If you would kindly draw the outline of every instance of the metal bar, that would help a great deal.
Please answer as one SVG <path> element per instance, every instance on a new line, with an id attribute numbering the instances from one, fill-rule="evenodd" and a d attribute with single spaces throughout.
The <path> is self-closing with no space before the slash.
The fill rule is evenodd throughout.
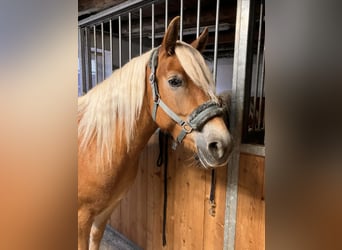
<path id="1" fill-rule="evenodd" d="M 104 40 L 104 25 L 102 21 L 101 26 L 101 40 L 102 56 L 102 82 L 105 78 L 105 55 Z"/>
<path id="2" fill-rule="evenodd" d="M 94 51 L 95 67 L 95 84 L 94 82 L 95 86 L 98 82 L 97 66 L 97 45 L 96 30 L 96 25 L 93 26 L 94 43 Z"/>
<path id="3" fill-rule="evenodd" d="M 179 33 L 180 39 L 181 42 L 183 38 L 183 0 L 181 0 L 180 3 L 180 31 Z"/>
<path id="4" fill-rule="evenodd" d="M 242 130 L 243 106 L 244 102 L 246 73 L 248 40 L 249 21 L 250 13 L 250 0 L 237 0 L 236 23 L 235 39 L 234 58 L 233 71 L 231 113 L 230 112 L 231 129 L 232 135 L 235 141 L 235 145 L 232 154 L 231 160 L 227 169 L 228 173 L 228 177 L 226 191 L 226 204 L 225 215 L 224 238 L 224 250 L 235 250 L 235 238 L 237 206 L 238 179 L 239 165 L 240 149 Z"/>
<path id="5" fill-rule="evenodd" d="M 265 146 L 261 145 L 249 144 L 241 144 L 240 148 L 240 152 L 251 154 L 259 156 L 261 156 L 265 157 Z"/>
<path id="6" fill-rule="evenodd" d="M 216 12 L 215 29 L 215 33 L 214 50 L 214 54 L 213 71 L 213 76 L 215 85 L 216 85 L 217 71 L 217 60 L 218 42 L 219 24 L 219 12 L 220 6 L 219 8 L 220 2 L 221 1 L 217 0 L 216 5 Z"/>
<path id="7" fill-rule="evenodd" d="M 117 5 L 102 11 L 87 18 L 80 20 L 78 23 L 79 26 L 82 26 L 94 24 L 94 22 L 99 22 L 99 20 L 103 20 L 110 17 L 113 13 L 116 13 L 116 15 L 121 15 L 128 12 L 129 10 L 150 5 L 152 2 L 156 2 L 156 0 L 132 0 L 128 1 L 125 1 L 120 4 Z"/>
<path id="8" fill-rule="evenodd" d="M 84 94 L 85 92 L 86 94 L 89 89 L 89 71 L 88 54 L 88 32 L 89 32 L 87 27 L 84 28 L 85 36 L 85 46 L 84 50 L 85 58 L 85 65 L 86 79 L 85 77 L 86 81 L 84 90 Z"/>
<path id="9" fill-rule="evenodd" d="M 152 48 L 154 48 L 154 43 L 155 33 L 155 29 L 154 31 L 155 27 L 155 23 L 154 10 L 154 2 L 151 6 L 152 14 L 152 36 L 151 40 L 152 38 L 151 45 L 152 43 Z"/>
<path id="10" fill-rule="evenodd" d="M 168 23 L 168 0 L 165 0 L 165 33 L 167 31 Z"/>
<path id="11" fill-rule="evenodd" d="M 197 3 L 197 15 L 196 30 L 196 38 L 199 37 L 200 27 L 200 0 L 198 0 Z"/>
<path id="12" fill-rule="evenodd" d="M 139 55 L 142 55 L 142 31 L 143 27 L 142 22 L 142 8 L 140 8 L 139 11 Z"/>
<path id="13" fill-rule="evenodd" d="M 81 93 L 79 94 L 83 95 L 84 92 L 85 94 L 86 84 L 86 78 L 85 59 L 84 42 L 85 44 L 84 37 L 84 29 L 82 28 L 78 28 L 79 34 L 78 32 L 79 38 L 79 52 L 78 56 L 80 64 L 80 69 Z"/>
<path id="14" fill-rule="evenodd" d="M 118 29 L 119 37 L 119 66 L 121 69 L 122 63 L 122 43 L 121 28 L 121 16 L 118 17 L 118 21 L 119 31 Z"/>
<path id="15" fill-rule="evenodd" d="M 91 57 L 91 45 L 90 28 L 88 27 L 85 28 L 86 39 L 85 46 L 86 64 L 86 92 L 88 92 L 92 87 L 92 76 Z"/>
<path id="16" fill-rule="evenodd" d="M 129 61 L 131 60 L 132 56 L 132 41 L 131 26 L 131 12 L 129 12 L 128 15 L 128 24 L 129 28 L 128 26 L 129 30 L 129 47 L 128 45 L 129 49 Z"/>
<path id="17" fill-rule="evenodd" d="M 264 119 L 262 120 L 262 124 L 261 123 L 261 117 L 264 117 L 264 109 L 262 107 L 262 103 L 264 95 L 264 76 L 265 70 L 264 72 L 265 64 L 265 52 L 263 49 L 263 52 L 261 68 L 260 91 L 259 108 L 258 126 L 259 129 L 264 128 Z M 261 128 L 261 124 L 262 126 Z"/>
<path id="18" fill-rule="evenodd" d="M 242 136 L 241 140 L 244 142 L 249 142 L 250 138 L 248 131 L 250 123 L 248 123 L 250 112 L 250 106 L 252 105 L 250 95 L 251 97 L 252 89 L 253 67 L 253 47 L 254 41 L 253 37 L 255 29 L 256 7 L 255 0 L 251 0 L 249 10 L 250 8 L 249 18 L 247 40 L 247 52 L 246 65 L 245 86 L 244 93 L 246 93 L 244 96 L 244 103 L 243 114 L 242 121 L 243 119 L 242 128 Z"/>
<path id="19" fill-rule="evenodd" d="M 257 53 L 256 63 L 255 74 L 255 85 L 254 98 L 253 102 L 254 104 L 253 117 L 253 121 L 252 125 L 253 129 L 254 130 L 259 127 L 256 119 L 257 107 L 258 90 L 259 80 L 259 73 L 260 55 L 261 39 L 262 23 L 263 9 L 263 5 L 261 2 L 260 7 L 260 11 L 258 36 Z M 260 105 L 259 107 L 259 117 L 260 115 Z"/>
<path id="20" fill-rule="evenodd" d="M 112 72 L 113 66 L 113 42 L 112 35 L 113 37 L 112 30 L 112 19 L 110 19 L 109 23 L 110 35 L 109 33 L 110 38 L 109 36 L 110 42 L 110 60 L 111 72 L 108 73 L 111 73 Z"/>
<path id="21" fill-rule="evenodd" d="M 231 30 L 231 25 L 227 23 L 222 23 L 217 26 L 220 28 L 218 28 L 220 32 L 229 30 L 230 28 Z M 183 29 L 183 36 L 186 35 L 191 35 L 196 33 L 196 27 L 189 28 Z M 215 32 L 215 25 L 206 25 L 207 29 L 208 28 L 208 33 Z M 160 38 L 164 37 L 165 33 L 164 30 L 163 32 L 159 32 L 155 34 L 155 38 Z M 150 35 L 149 37 L 151 37 Z"/>

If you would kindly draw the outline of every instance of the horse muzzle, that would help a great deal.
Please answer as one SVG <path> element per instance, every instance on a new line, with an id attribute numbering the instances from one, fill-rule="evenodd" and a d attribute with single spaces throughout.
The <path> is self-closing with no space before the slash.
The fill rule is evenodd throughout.
<path id="1" fill-rule="evenodd" d="M 214 168 L 218 167 L 227 166 L 233 147 L 233 142 L 231 137 L 229 133 L 225 133 L 224 131 L 220 131 L 223 133 L 217 133 L 219 132 L 213 133 L 211 132 L 207 133 L 205 132 L 196 134 L 197 155 L 204 168 Z"/>

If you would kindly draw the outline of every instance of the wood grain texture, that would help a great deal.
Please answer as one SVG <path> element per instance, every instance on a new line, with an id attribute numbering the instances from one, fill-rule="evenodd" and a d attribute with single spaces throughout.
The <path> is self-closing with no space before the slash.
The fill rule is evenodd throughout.
<path id="1" fill-rule="evenodd" d="M 223 243 L 225 204 L 227 174 L 227 168 L 217 170 L 216 200 L 217 205 L 215 218 L 209 215 L 209 200 L 211 172 L 194 166 L 193 154 L 181 145 L 174 151 L 169 144 L 168 179 L 168 190 L 166 232 L 167 245 L 163 248 L 162 243 L 162 234 L 164 182 L 164 167 L 160 168 L 156 166 L 156 161 L 159 153 L 158 138 L 157 133 L 151 138 L 140 159 L 138 175 L 134 185 L 118 207 L 113 213 L 110 222 L 113 227 L 132 241 L 144 249 L 178 249 L 196 249 L 221 250 L 223 247 Z"/>
<path id="2" fill-rule="evenodd" d="M 174 249 L 174 245 L 175 225 L 175 208 L 175 203 L 174 201 L 177 196 L 176 190 L 175 175 L 176 173 L 177 159 L 174 154 L 176 153 L 169 147 L 168 150 L 169 155 L 168 164 L 168 187 L 167 194 L 168 198 L 167 203 L 167 209 L 166 230 L 166 235 L 167 245 L 162 249 Z"/>
<path id="3" fill-rule="evenodd" d="M 150 237 L 146 249 L 161 249 L 162 243 L 162 217 L 163 195 L 163 167 L 157 167 L 156 164 L 159 152 L 158 141 L 158 136 L 156 133 L 149 143 L 148 161 L 148 165 L 149 177 L 147 185 L 149 190 L 147 203 L 148 209 L 148 213 L 147 215 L 148 219 L 148 223 L 147 228 L 150 233 Z"/>
<path id="4" fill-rule="evenodd" d="M 205 179 L 206 187 L 205 195 L 206 195 L 204 214 L 204 226 L 205 232 L 203 240 L 203 250 L 219 249 L 223 249 L 224 230 L 225 208 L 226 193 L 227 173 L 227 168 L 221 168 L 216 170 L 216 187 L 215 194 L 216 212 L 214 217 L 209 214 L 210 205 L 209 200 L 210 191 L 211 187 L 211 171 L 206 171 L 206 181 Z"/>
<path id="5" fill-rule="evenodd" d="M 175 219 L 174 224 L 174 244 L 173 249 L 203 249 L 203 238 L 204 230 L 203 226 L 204 218 L 203 210 L 204 212 L 205 190 L 205 173 L 202 169 L 191 167 L 191 161 L 192 154 L 180 146 L 175 153 L 176 162 L 174 179 L 175 187 L 175 193 L 176 195 L 174 201 L 174 215 Z"/>
<path id="6" fill-rule="evenodd" d="M 264 189 L 264 157 L 246 154 L 241 153 L 240 158 L 239 179 L 238 194 L 237 217 L 235 250 L 265 250 L 265 212 Z"/>
<path id="7" fill-rule="evenodd" d="M 121 228 L 121 205 L 118 205 L 114 210 L 112 214 L 111 215 L 109 222 L 109 223 L 112 227 L 116 229 Z"/>

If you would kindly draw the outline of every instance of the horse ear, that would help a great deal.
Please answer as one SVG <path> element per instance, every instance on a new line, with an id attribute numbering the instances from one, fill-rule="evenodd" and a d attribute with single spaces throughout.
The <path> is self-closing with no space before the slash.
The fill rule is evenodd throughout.
<path id="1" fill-rule="evenodd" d="M 199 51 L 202 52 L 204 49 L 207 43 L 208 39 L 208 27 L 205 27 L 205 28 L 197 39 L 192 42 L 191 45 Z"/>
<path id="2" fill-rule="evenodd" d="M 179 23 L 180 17 L 178 16 L 174 18 L 173 19 L 170 23 L 163 39 L 162 46 L 166 51 L 168 55 L 173 55 L 176 43 L 178 37 L 179 29 Z"/>

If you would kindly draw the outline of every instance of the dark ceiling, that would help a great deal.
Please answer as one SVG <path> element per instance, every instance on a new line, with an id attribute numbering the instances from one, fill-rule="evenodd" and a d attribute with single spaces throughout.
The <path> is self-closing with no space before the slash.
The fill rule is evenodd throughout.
<path id="1" fill-rule="evenodd" d="M 220 57 L 228 54 L 232 56 L 234 46 L 236 14 L 236 1 L 231 0 L 220 1 L 219 22 L 220 26 L 219 28 L 218 45 Z M 215 31 L 214 33 L 216 14 L 216 1 L 210 0 L 201 0 L 200 28 L 201 27 L 209 26 L 209 38 L 206 50 L 209 54 L 214 50 Z M 190 42 L 195 38 L 196 32 L 195 32 L 197 16 L 197 0 L 184 0 L 183 15 L 183 41 Z M 79 12 L 79 20 L 80 20 L 126 1 L 120 0 L 79 0 L 78 8 Z M 156 43 L 159 43 L 165 30 L 165 4 L 163 0 L 159 2 L 155 3 L 155 25 Z M 149 6 L 143 8 L 143 36 L 146 37 L 151 36 L 151 9 Z M 174 17 L 180 14 L 180 0 L 175 0 L 173 1 L 168 1 L 168 17 L 169 21 Z M 139 37 L 139 11 L 132 11 L 132 37 Z M 122 36 L 128 36 L 128 25 L 122 25 Z M 122 20 L 123 24 L 128 21 L 127 15 L 122 15 Z M 256 36 L 254 40 L 258 40 Z"/>

